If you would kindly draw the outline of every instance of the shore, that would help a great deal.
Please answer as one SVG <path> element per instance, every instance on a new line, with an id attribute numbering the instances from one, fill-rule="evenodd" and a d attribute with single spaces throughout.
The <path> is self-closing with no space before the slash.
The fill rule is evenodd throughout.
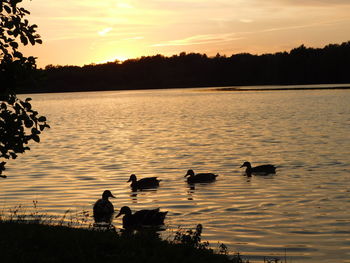
<path id="1" fill-rule="evenodd" d="M 140 233 L 138 234 L 118 234 L 114 231 L 96 231 L 89 229 L 80 229 L 63 226 L 59 226 L 45 225 L 41 224 L 0 221 L 0 231 L 1 262 L 6 263 L 13 262 L 22 263 L 33 262 L 37 263 L 44 262 L 73 262 L 77 263 L 82 262 L 126 262 L 130 263 L 149 262 L 177 262 L 198 262 L 202 263 L 209 262 L 217 263 L 236 262 L 242 262 L 239 256 L 233 259 L 223 254 L 215 253 L 212 249 L 204 248 L 199 248 L 186 244 L 160 239 L 155 232 Z"/>
<path id="2" fill-rule="evenodd" d="M 254 86 L 249 86 L 243 87 L 245 86 L 237 87 L 225 87 L 215 88 L 212 90 L 219 91 L 238 91 L 242 92 L 247 91 L 284 91 L 291 90 L 295 91 L 304 90 L 345 90 L 350 89 L 350 86 L 320 86 L 318 87 L 317 85 L 313 86 L 314 85 L 306 86 L 302 85 L 300 86 L 284 86 L 286 87 L 278 86 L 275 87 L 271 86 L 260 86 L 262 87 Z"/>

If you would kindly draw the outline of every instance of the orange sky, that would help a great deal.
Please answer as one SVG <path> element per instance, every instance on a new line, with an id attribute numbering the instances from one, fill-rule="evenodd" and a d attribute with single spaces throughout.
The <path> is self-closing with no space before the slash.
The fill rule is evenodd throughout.
<path id="1" fill-rule="evenodd" d="M 26 54 L 37 56 L 39 68 L 49 64 L 58 65 L 80 65 L 133 58 L 148 55 L 162 54 L 168 56 L 182 52 L 194 52 L 205 53 L 211 56 L 217 53 L 229 55 L 244 52 L 257 54 L 289 50 L 302 44 L 313 47 L 321 47 L 330 43 L 339 43 L 350 40 L 350 0 L 344 0 L 124 0 L 72 0 L 68 1 L 56 0 L 24 0 L 23 4 L 31 13 L 29 20 L 39 26 L 38 30 L 44 42 L 43 44 L 24 49 Z"/>

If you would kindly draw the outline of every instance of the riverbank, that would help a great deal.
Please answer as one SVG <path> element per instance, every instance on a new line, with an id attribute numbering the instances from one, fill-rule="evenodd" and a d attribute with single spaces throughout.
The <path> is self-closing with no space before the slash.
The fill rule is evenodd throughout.
<path id="1" fill-rule="evenodd" d="M 82 262 L 129 262 L 127 263 L 138 262 L 206 262 L 220 263 L 231 262 L 242 262 L 239 256 L 233 259 L 229 259 L 226 255 L 214 253 L 213 249 L 203 248 L 198 248 L 185 244 L 161 239 L 154 233 L 122 234 L 118 234 L 114 231 L 95 231 L 90 229 L 72 228 L 64 226 L 56 226 L 31 223 L 8 222 L 4 221 L 0 223 L 0 234 L 1 262 L 5 263 L 12 262 L 22 263 L 33 262 L 37 263 L 44 262 L 73 262 L 77 263 Z"/>
<path id="2" fill-rule="evenodd" d="M 242 92 L 247 91 L 286 91 L 291 90 L 295 91 L 308 90 L 346 90 L 350 89 L 350 85 L 348 84 L 330 85 L 324 84 L 322 85 L 294 85 L 276 86 L 270 85 L 272 86 L 251 86 L 229 87 L 225 87 L 213 88 L 213 90 L 218 91 L 238 91 Z"/>

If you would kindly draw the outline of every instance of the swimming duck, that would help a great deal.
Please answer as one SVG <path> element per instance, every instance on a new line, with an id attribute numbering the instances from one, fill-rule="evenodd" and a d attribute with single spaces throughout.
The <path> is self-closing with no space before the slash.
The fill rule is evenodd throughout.
<path id="1" fill-rule="evenodd" d="M 93 216 L 96 223 L 103 222 L 107 223 L 111 223 L 113 219 L 114 207 L 112 203 L 108 200 L 109 197 L 114 198 L 115 198 L 109 190 L 105 190 L 102 195 L 102 199 L 97 200 L 93 207 Z"/>
<path id="2" fill-rule="evenodd" d="M 157 179 L 157 177 L 153 177 L 143 178 L 139 180 L 137 180 L 137 178 L 135 174 L 131 174 L 129 180 L 126 182 L 131 182 L 131 184 L 130 186 L 135 189 L 140 189 L 147 188 L 158 187 L 159 185 L 160 180 Z"/>
<path id="3" fill-rule="evenodd" d="M 216 178 L 218 175 L 211 173 L 203 173 L 195 174 L 193 170 L 189 169 L 191 170 L 188 170 L 185 176 L 185 177 L 190 176 L 187 178 L 187 182 L 190 183 L 197 183 L 210 182 L 216 180 Z"/>
<path id="4" fill-rule="evenodd" d="M 276 168 L 275 166 L 270 164 L 257 166 L 252 168 L 251 163 L 246 161 L 246 162 L 242 163 L 244 164 L 240 166 L 240 168 L 245 167 L 246 167 L 246 171 L 247 176 L 251 176 L 254 172 L 254 174 L 263 175 L 272 174 L 276 173 Z"/>
<path id="5" fill-rule="evenodd" d="M 122 220 L 123 222 L 123 227 L 126 228 L 130 228 L 146 226 L 157 226 L 162 225 L 164 224 L 164 220 L 168 211 L 164 212 L 159 212 L 159 208 L 150 210 L 142 210 L 138 211 L 133 214 L 132 213 L 131 209 L 127 206 L 123 206 L 120 210 L 119 214 L 116 217 L 116 218 L 124 214 L 124 216 Z"/>

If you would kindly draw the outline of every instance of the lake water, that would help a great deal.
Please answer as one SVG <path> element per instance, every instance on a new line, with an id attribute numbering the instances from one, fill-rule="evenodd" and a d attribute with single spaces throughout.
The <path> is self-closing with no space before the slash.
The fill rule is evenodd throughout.
<path id="1" fill-rule="evenodd" d="M 73 213 L 79 213 L 84 210 L 91 212 L 87 224 L 92 222 L 91 214 L 92 206 L 106 188 L 118 198 L 112 200 L 116 209 L 127 204 L 133 210 L 158 207 L 169 211 L 166 221 L 168 229 L 163 235 L 168 237 L 180 226 L 185 229 L 194 228 L 200 222 L 204 227 L 203 240 L 208 240 L 214 248 L 219 241 L 225 243 L 231 252 L 238 252 L 252 260 L 261 260 L 265 256 L 287 258 L 288 262 L 350 262 L 350 90 L 258 91 L 222 91 L 206 89 L 177 89 L 173 90 L 157 90 L 45 94 L 32 94 L 34 108 L 47 117 L 52 127 L 42 135 L 40 144 L 32 143 L 31 150 L 15 160 L 9 160 L 5 174 L 9 177 L 0 181 L 0 208 L 4 213 L 18 205 L 29 212 L 33 211 L 33 200 L 37 202 L 37 210 L 41 213 L 62 217 L 68 209 Z M 138 177 L 157 176 L 162 179 L 159 189 L 132 193 L 127 181 L 131 173 L 135 173 Z M 253 165 L 271 163 L 278 166 L 277 174 L 273 176 L 246 178 L 239 166 L 245 161 L 251 161 Z M 219 174 L 217 181 L 210 184 L 198 184 L 191 189 L 183 179 L 188 168 L 198 172 L 214 172 Z M 122 226 L 119 218 L 113 221 L 117 229 Z"/>

